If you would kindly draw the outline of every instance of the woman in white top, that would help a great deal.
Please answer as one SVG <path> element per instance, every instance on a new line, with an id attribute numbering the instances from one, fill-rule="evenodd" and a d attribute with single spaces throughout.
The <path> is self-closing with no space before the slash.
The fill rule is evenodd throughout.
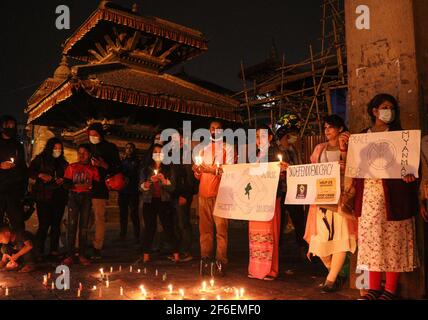
<path id="1" fill-rule="evenodd" d="M 312 255 L 317 256 L 321 259 L 325 266 L 328 270 L 328 274 L 322 290 L 325 292 L 332 292 L 340 289 L 345 279 L 344 275 L 339 276 L 346 259 L 347 252 L 355 252 L 357 244 L 356 236 L 357 232 L 356 220 L 345 217 L 333 210 L 314 205 L 312 205 L 309 211 L 306 228 L 305 239 L 309 244 L 308 258 Z M 341 171 L 344 171 L 347 151 L 347 142 L 349 138 L 349 134 L 343 119 L 336 115 L 330 115 L 325 118 L 324 128 L 327 142 L 317 145 L 311 157 L 311 163 L 330 162 L 340 162 L 341 166 Z"/>

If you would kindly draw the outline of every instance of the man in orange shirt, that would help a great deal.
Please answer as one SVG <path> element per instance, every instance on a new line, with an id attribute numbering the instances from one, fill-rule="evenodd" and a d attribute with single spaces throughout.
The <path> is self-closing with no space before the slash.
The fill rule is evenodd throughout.
<path id="1" fill-rule="evenodd" d="M 233 164 L 233 146 L 223 143 L 223 137 L 217 133 L 223 128 L 221 122 L 217 120 L 213 120 L 210 124 L 211 143 L 202 150 L 201 156 L 201 162 L 193 166 L 196 179 L 200 180 L 199 189 L 199 225 L 201 254 L 200 271 L 201 275 L 215 275 L 224 276 L 225 268 L 228 262 L 227 256 L 228 234 L 228 220 L 213 215 L 214 208 L 221 177 L 221 164 Z M 215 264 L 212 260 L 214 253 L 214 225 L 216 230 L 216 241 L 217 245 L 215 257 Z"/>

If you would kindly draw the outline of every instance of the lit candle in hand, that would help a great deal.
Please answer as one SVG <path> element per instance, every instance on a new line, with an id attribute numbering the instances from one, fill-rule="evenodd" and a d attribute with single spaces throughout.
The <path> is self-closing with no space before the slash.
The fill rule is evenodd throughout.
<path id="1" fill-rule="evenodd" d="M 154 175 L 157 175 L 158 174 L 158 170 L 156 169 L 154 169 Z"/>
<path id="2" fill-rule="evenodd" d="M 10 162 L 13 163 L 14 163 L 14 158 L 10 158 Z"/>

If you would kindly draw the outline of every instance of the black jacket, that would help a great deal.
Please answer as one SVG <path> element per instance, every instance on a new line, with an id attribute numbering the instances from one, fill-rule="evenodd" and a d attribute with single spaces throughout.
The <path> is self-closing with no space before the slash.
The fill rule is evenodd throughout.
<path id="1" fill-rule="evenodd" d="M 49 175 L 55 178 L 63 178 L 64 176 L 65 170 L 68 165 L 68 163 L 65 159 L 61 158 L 56 159 L 50 156 L 51 157 L 42 155 L 44 154 L 40 154 L 34 158 L 30 164 L 29 169 L 29 177 L 36 181 L 32 189 L 32 194 L 37 201 L 49 201 L 53 199 L 56 201 L 66 201 L 67 197 L 67 192 L 62 186 L 58 186 L 54 181 L 48 183 L 44 183 L 38 176 L 41 172 Z"/>
<path id="2" fill-rule="evenodd" d="M 94 185 L 92 193 L 92 198 L 97 199 L 108 199 L 109 195 L 108 189 L 104 182 L 107 176 L 110 175 L 115 174 L 121 171 L 121 163 L 117 146 L 103 139 L 100 143 L 96 144 L 91 144 L 91 153 L 92 157 L 99 158 L 103 159 L 108 165 L 108 169 L 106 171 L 104 168 L 98 167 L 100 178 L 101 183 Z"/>
<path id="3" fill-rule="evenodd" d="M 9 170 L 0 169 L 0 194 L 15 193 L 23 194 L 26 192 L 26 188 L 28 179 L 28 175 L 25 157 L 24 148 L 22 144 L 15 139 L 4 139 L 0 136 L 0 162 L 10 161 L 12 157 L 14 159 L 15 167 Z"/>
<path id="4" fill-rule="evenodd" d="M 140 167 L 140 163 L 139 159 L 135 156 L 132 157 L 123 159 L 122 161 L 122 171 L 125 176 L 127 180 L 127 184 L 124 189 L 120 190 L 120 194 L 138 194 L 139 192 L 139 183 Z"/>

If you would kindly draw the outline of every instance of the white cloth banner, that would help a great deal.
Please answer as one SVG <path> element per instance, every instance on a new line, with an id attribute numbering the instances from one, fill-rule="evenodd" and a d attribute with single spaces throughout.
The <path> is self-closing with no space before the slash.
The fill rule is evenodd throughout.
<path id="1" fill-rule="evenodd" d="M 223 172 L 215 205 L 214 211 L 214 215 L 224 218 L 231 219 L 255 221 L 268 221 L 272 220 L 275 209 L 276 197 L 280 173 L 280 168 L 277 161 L 272 163 L 223 165 Z"/>
<path id="2" fill-rule="evenodd" d="M 287 192 L 285 202 L 287 204 L 299 205 L 308 204 L 326 204 L 333 205 L 338 203 L 340 196 L 341 189 L 340 186 L 340 167 L 339 162 L 330 162 L 326 163 L 319 163 L 304 165 L 289 166 L 287 170 Z"/>
<path id="3" fill-rule="evenodd" d="M 411 130 L 409 131 L 396 131 L 376 133 L 354 134 L 350 136 L 345 173 L 347 177 L 358 178 L 399 179 L 408 174 L 412 174 L 418 177 L 420 158 L 421 130 Z"/>

